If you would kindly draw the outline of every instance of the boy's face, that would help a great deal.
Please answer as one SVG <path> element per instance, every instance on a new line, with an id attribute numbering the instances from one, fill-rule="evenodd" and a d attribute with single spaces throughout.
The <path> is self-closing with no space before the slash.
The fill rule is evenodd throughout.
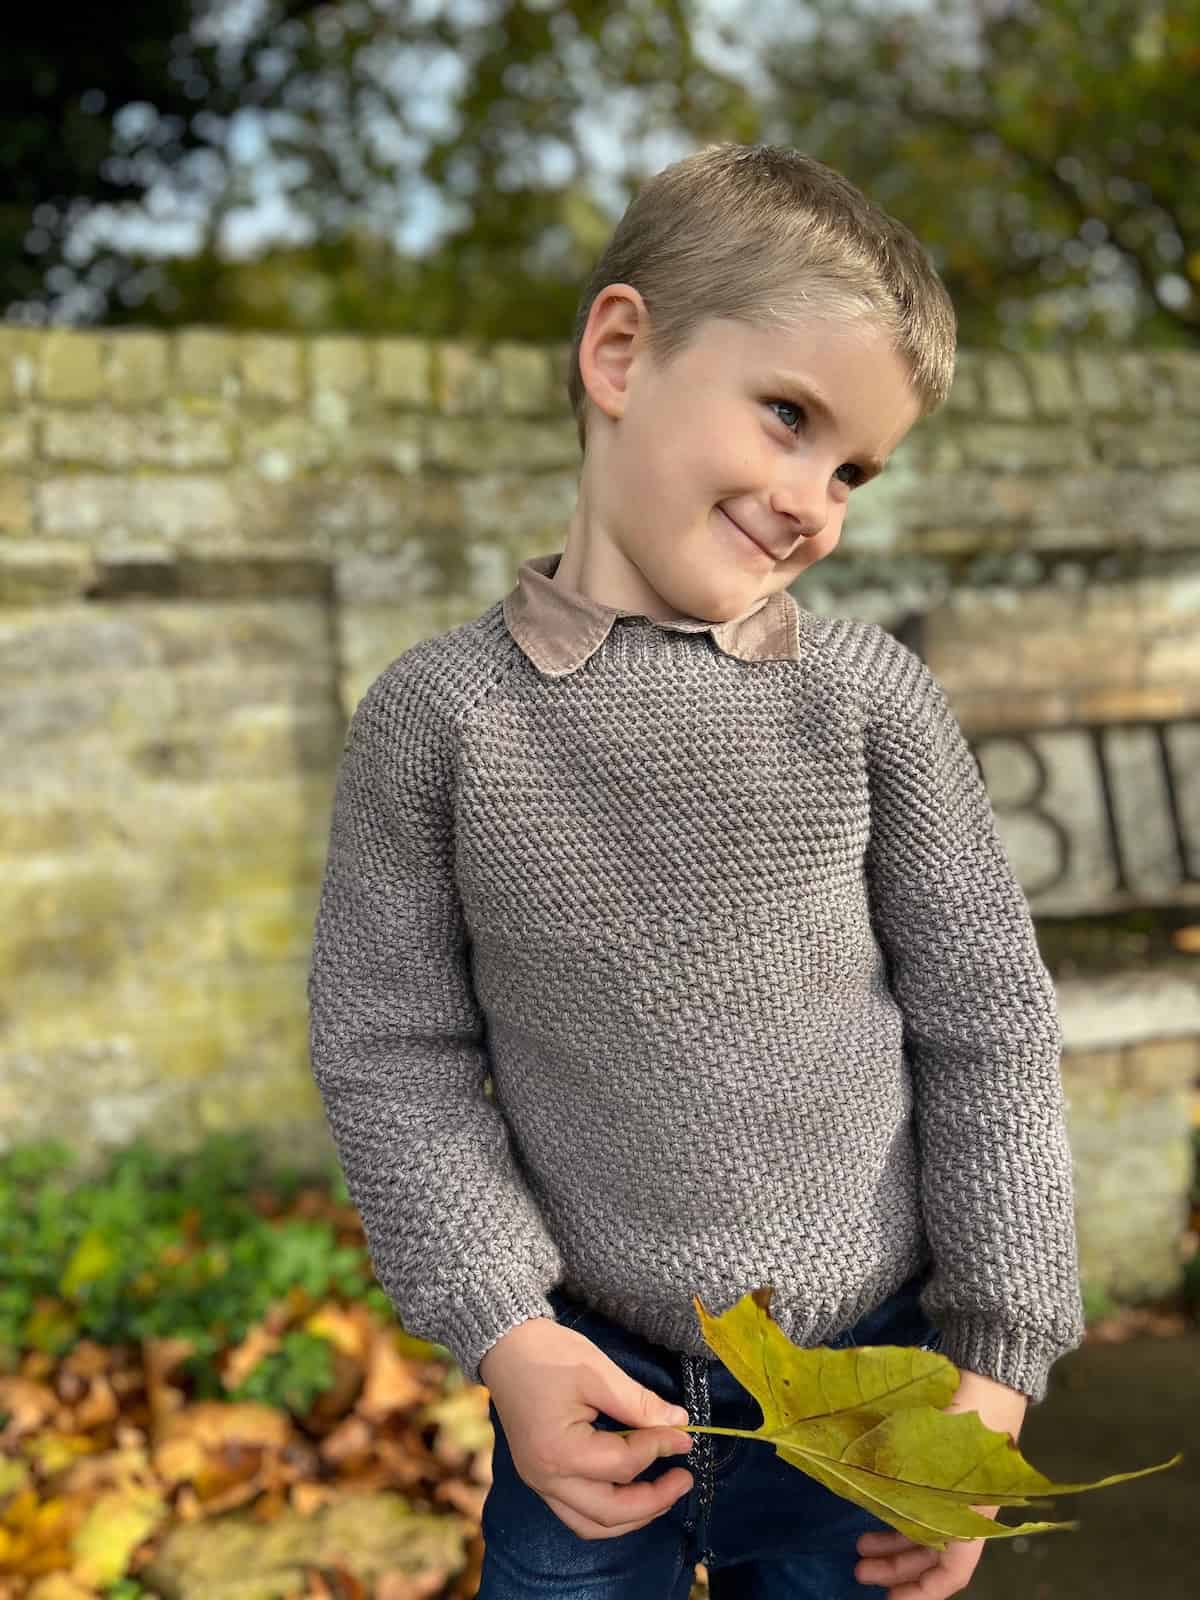
<path id="1" fill-rule="evenodd" d="M 600 599 L 661 617 L 674 614 L 717 621 L 740 615 L 765 594 L 787 588 L 803 570 L 831 553 L 838 542 L 848 502 L 877 471 L 872 456 L 884 463 L 921 412 L 905 362 L 871 325 L 813 320 L 787 331 L 716 318 L 702 325 L 690 345 L 664 367 L 655 366 L 645 344 L 646 308 L 638 292 L 624 285 L 607 288 L 594 304 L 581 348 L 581 372 L 592 401 L 584 476 L 567 554 L 565 582 L 581 571 L 602 575 Z M 829 405 L 829 417 L 812 401 L 813 391 Z"/>

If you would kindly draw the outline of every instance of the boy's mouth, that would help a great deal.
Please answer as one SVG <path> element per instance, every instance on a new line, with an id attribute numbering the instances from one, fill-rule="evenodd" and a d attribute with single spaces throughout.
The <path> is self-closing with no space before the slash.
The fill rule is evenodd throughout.
<path id="1" fill-rule="evenodd" d="M 763 557 L 773 563 L 776 559 L 773 555 L 755 540 L 725 511 L 723 507 L 717 508 L 738 534 Z"/>

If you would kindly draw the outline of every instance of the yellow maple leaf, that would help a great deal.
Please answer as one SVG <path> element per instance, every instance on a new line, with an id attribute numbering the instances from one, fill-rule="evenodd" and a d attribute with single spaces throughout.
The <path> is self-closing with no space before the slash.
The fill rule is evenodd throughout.
<path id="1" fill-rule="evenodd" d="M 742 1437 L 772 1444 L 783 1459 L 923 1546 L 943 1550 L 950 1539 L 998 1538 L 1077 1528 L 1077 1523 L 1029 1522 L 1007 1526 L 975 1510 L 975 1506 L 1029 1505 L 1032 1498 L 1095 1489 L 1163 1470 L 1183 1460 L 1181 1452 L 1167 1462 L 1091 1482 L 1056 1483 L 1026 1461 L 1010 1434 L 987 1428 L 976 1411 L 946 1412 L 960 1385 L 961 1372 L 946 1356 L 920 1348 L 893 1345 L 803 1348 L 792 1343 L 769 1314 L 770 1286 L 751 1291 L 718 1317 L 709 1314 L 698 1297 L 693 1298 L 705 1341 L 763 1410 L 763 1425 L 755 1430 L 690 1425 L 682 1431 Z"/>

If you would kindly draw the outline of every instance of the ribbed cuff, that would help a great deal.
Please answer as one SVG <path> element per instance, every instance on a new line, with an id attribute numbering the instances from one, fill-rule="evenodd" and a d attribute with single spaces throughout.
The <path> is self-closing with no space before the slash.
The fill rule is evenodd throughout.
<path id="1" fill-rule="evenodd" d="M 1065 1350 L 1073 1347 L 1071 1341 L 1048 1340 L 1044 1333 L 1006 1327 L 991 1320 L 955 1317 L 941 1323 L 942 1340 L 938 1350 L 957 1366 L 980 1374 L 1025 1394 L 1032 1405 L 1040 1403 L 1046 1395 L 1050 1369 Z"/>
<path id="2" fill-rule="evenodd" d="M 483 1384 L 478 1365 L 498 1339 L 524 1321 L 541 1316 L 554 1321 L 557 1315 L 546 1294 L 557 1279 L 541 1287 L 524 1280 L 508 1283 L 489 1277 L 486 1293 L 467 1300 L 460 1287 L 444 1287 L 440 1293 L 424 1285 L 418 1301 L 408 1301 L 400 1317 L 405 1329 L 419 1337 L 434 1340 L 450 1350 L 469 1384 Z"/>

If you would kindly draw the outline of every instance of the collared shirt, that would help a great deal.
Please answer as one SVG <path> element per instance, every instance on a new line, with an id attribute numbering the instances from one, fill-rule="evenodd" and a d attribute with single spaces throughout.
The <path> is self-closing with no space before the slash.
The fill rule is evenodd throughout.
<path id="1" fill-rule="evenodd" d="M 617 618 L 643 615 L 604 604 L 552 579 L 563 557 L 560 552 L 529 558 L 520 565 L 517 584 L 503 600 L 503 614 L 510 633 L 539 671 L 548 676 L 560 677 L 577 669 L 602 645 Z M 710 631 L 716 645 L 725 653 L 743 660 L 801 659 L 801 610 L 786 590 L 764 596 L 740 616 L 719 623 L 697 618 L 669 620 L 650 618 L 660 626 L 684 632 Z"/>

